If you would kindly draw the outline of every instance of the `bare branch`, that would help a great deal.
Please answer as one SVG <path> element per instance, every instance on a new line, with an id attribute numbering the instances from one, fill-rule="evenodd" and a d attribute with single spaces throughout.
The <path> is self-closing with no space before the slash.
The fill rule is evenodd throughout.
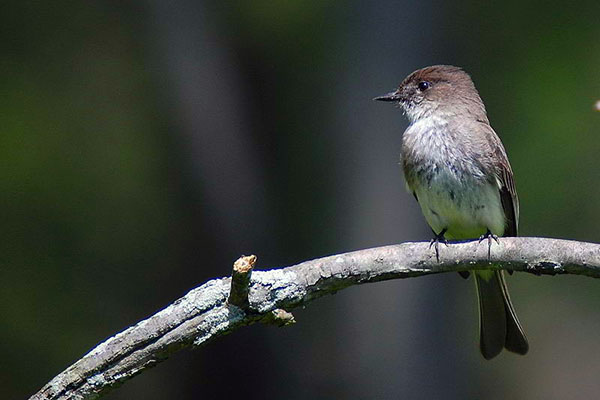
<path id="1" fill-rule="evenodd" d="M 172 353 L 183 348 L 200 346 L 239 327 L 257 322 L 273 323 L 283 325 L 293 322 L 293 316 L 286 311 L 307 303 L 315 299 L 353 285 L 384 280 L 414 277 L 443 272 L 501 268 L 538 274 L 573 274 L 600 278 L 600 244 L 541 238 L 500 238 L 500 245 L 494 245 L 488 262 L 487 245 L 479 245 L 478 241 L 455 243 L 441 249 L 439 263 L 427 242 L 407 243 L 352 252 L 316 259 L 285 268 L 253 272 L 248 294 L 249 306 L 245 311 L 244 282 L 239 285 L 242 301 L 229 304 L 227 300 L 236 285 L 230 277 L 212 280 L 193 290 L 161 311 L 105 341 L 56 377 L 31 398 L 36 400 L 61 399 L 87 399 L 99 397 L 110 389 L 168 357 Z M 249 278 L 250 267 L 245 275 Z"/>
<path id="2" fill-rule="evenodd" d="M 242 256 L 234 263 L 232 275 L 230 294 L 228 300 L 229 304 L 237 306 L 245 311 L 249 309 L 249 301 L 248 297 L 251 274 L 257 259 L 255 255 L 249 256 Z"/>

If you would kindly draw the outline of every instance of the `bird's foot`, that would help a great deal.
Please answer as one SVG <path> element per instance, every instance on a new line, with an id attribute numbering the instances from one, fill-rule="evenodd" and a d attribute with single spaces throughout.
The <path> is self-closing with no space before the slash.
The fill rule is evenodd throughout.
<path id="1" fill-rule="evenodd" d="M 429 247 L 431 249 L 432 245 L 435 249 L 436 257 L 437 262 L 439 262 L 439 243 L 441 242 L 448 246 L 448 241 L 446 240 L 444 236 L 447 230 L 448 229 L 444 229 L 438 234 L 437 235 L 434 231 L 434 238 L 431 239 Z"/>
<path id="2" fill-rule="evenodd" d="M 498 244 L 500 244 L 498 236 L 493 234 L 488 228 L 487 232 L 479 237 L 479 242 L 480 244 L 483 240 L 487 239 L 488 243 L 488 260 L 492 259 L 491 258 L 491 250 L 492 240 L 493 240 Z"/>

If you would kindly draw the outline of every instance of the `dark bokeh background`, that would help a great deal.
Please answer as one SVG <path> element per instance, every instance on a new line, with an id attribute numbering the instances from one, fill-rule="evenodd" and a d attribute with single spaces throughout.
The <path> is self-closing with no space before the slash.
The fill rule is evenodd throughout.
<path id="1" fill-rule="evenodd" d="M 473 76 L 511 159 L 521 199 L 521 234 L 600 241 L 600 115 L 592 106 L 600 96 L 599 2 L 503 1 L 495 6 L 481 1 L 233 1 L 122 1 L 4 1 L 0 7 L 0 221 L 0 399 L 24 399 L 102 340 L 153 313 L 209 278 L 227 275 L 239 254 L 257 253 L 261 268 L 281 266 L 329 254 L 404 241 L 429 239 L 430 234 L 413 199 L 406 192 L 397 158 L 406 121 L 398 110 L 370 99 L 395 87 L 408 72 L 428 64 L 445 63 L 461 65 Z M 513 299 L 532 345 L 526 358 L 504 353 L 492 362 L 484 362 L 477 349 L 477 309 L 473 285 L 456 274 L 381 283 L 348 289 L 295 312 L 299 324 L 285 329 L 257 326 L 242 329 L 198 351 L 184 351 L 112 392 L 106 399 L 286 398 L 291 399 L 373 398 L 464 399 L 596 398 L 600 390 L 600 283 L 584 277 L 536 277 L 518 273 L 509 278 Z"/>

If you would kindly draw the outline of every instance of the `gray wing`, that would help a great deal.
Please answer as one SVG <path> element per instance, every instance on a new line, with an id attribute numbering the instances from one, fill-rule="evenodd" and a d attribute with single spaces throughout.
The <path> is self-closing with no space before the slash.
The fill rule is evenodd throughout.
<path id="1" fill-rule="evenodd" d="M 490 126 L 490 133 L 489 137 L 493 155 L 494 153 L 496 175 L 498 182 L 500 197 L 505 217 L 505 225 L 504 236 L 517 236 L 518 232 L 519 208 L 519 203 L 514 180 L 513 173 L 504 148 L 499 138 Z"/>
<path id="2" fill-rule="evenodd" d="M 505 216 L 505 227 L 504 236 L 518 236 L 519 205 L 512 173 L 509 169 L 504 168 L 501 172 L 501 176 L 500 180 L 503 184 L 500 189 L 500 197 Z"/>

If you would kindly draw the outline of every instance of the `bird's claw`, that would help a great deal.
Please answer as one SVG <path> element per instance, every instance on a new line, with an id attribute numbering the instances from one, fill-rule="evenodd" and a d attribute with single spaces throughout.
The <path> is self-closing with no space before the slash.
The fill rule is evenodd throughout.
<path id="1" fill-rule="evenodd" d="M 491 250 L 492 240 L 494 240 L 498 245 L 500 244 L 499 237 L 491 232 L 491 231 L 487 230 L 487 232 L 479 237 L 479 243 L 486 239 L 488 240 L 488 260 L 492 259 L 491 258 Z"/>
<path id="2" fill-rule="evenodd" d="M 432 245 L 435 249 L 436 257 L 437 262 L 439 262 L 439 243 L 441 242 L 448 246 L 448 242 L 445 238 L 444 235 L 447 229 L 443 229 L 439 234 L 435 234 L 434 238 L 432 238 L 429 245 L 429 249 L 431 249 Z"/>

